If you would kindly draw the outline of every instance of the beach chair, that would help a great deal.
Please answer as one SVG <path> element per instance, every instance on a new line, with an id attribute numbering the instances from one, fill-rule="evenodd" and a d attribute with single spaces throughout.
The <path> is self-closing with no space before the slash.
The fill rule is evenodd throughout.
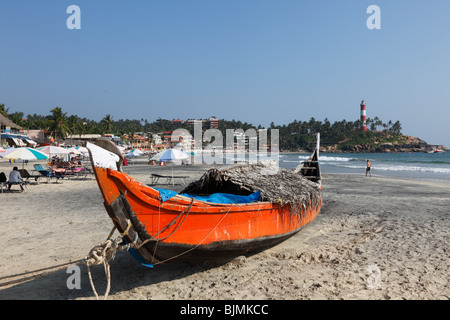
<path id="1" fill-rule="evenodd" d="M 89 173 L 90 172 L 83 167 L 74 167 L 72 170 L 72 172 L 75 178 L 79 179 L 80 178 L 86 178 Z"/>
<path id="2" fill-rule="evenodd" d="M 89 173 L 90 172 L 83 167 L 72 167 L 74 168 L 69 168 L 65 170 L 64 175 L 65 176 L 69 179 L 75 179 L 86 178 Z"/>
<path id="3" fill-rule="evenodd" d="M 58 172 L 54 172 L 53 170 L 45 169 L 43 168 L 41 164 L 35 164 L 34 167 L 36 172 L 38 172 L 41 176 L 46 178 L 47 180 L 47 184 L 52 178 L 56 178 L 57 181 L 64 178 L 64 173 Z"/>
<path id="4" fill-rule="evenodd" d="M 173 185 L 175 180 L 179 178 L 182 182 L 184 186 L 185 185 L 187 184 L 186 179 L 189 177 L 187 176 L 177 176 L 167 175 L 151 174 L 151 184 L 154 185 L 158 184 L 162 184 L 163 183 L 159 183 L 160 179 L 165 179 L 165 184 L 171 184 Z"/>
<path id="5" fill-rule="evenodd" d="M 23 190 L 29 192 L 29 190 L 27 186 L 28 182 L 24 181 L 16 182 L 9 182 L 8 180 L 7 184 L 12 186 L 13 185 L 17 185 L 21 186 Z"/>
<path id="6" fill-rule="evenodd" d="M 28 170 L 24 169 L 20 169 L 18 170 L 20 173 L 23 181 L 30 183 L 27 181 L 31 178 L 32 179 L 34 178 L 37 183 L 40 177 L 41 179 L 42 175 L 38 174 L 39 175 L 33 175 L 28 172 Z"/>
<path id="7" fill-rule="evenodd" d="M 0 175 L 0 181 L 1 193 L 5 192 L 3 191 L 4 187 L 11 185 L 17 185 L 21 186 L 24 190 L 29 191 L 28 187 L 27 186 L 28 183 L 26 181 L 14 182 L 12 183 L 8 181 L 7 180 L 6 174 L 3 172 L 1 172 Z"/>

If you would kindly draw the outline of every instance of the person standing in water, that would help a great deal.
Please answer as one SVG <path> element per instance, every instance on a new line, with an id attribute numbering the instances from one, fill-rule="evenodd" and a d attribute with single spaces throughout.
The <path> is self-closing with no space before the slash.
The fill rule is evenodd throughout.
<path id="1" fill-rule="evenodd" d="M 369 160 L 367 160 L 366 167 L 366 177 L 368 173 L 371 178 L 371 164 Z"/>

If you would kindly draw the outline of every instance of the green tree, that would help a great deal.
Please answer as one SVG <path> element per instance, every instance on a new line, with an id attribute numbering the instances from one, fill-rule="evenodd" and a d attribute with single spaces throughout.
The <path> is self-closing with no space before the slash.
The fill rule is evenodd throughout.
<path id="1" fill-rule="evenodd" d="M 52 132 L 55 139 L 56 140 L 62 140 L 66 139 L 68 134 L 70 134 L 70 131 L 67 119 L 66 113 L 63 113 L 61 108 L 59 107 L 55 107 L 50 111 L 52 114 L 49 121 L 48 122 L 48 130 Z"/>
<path id="2" fill-rule="evenodd" d="M 101 121 L 101 128 L 103 133 L 112 133 L 112 131 L 114 127 L 112 118 L 110 114 L 107 114 Z"/>
<path id="3" fill-rule="evenodd" d="M 67 119 L 69 131 L 73 134 L 80 134 L 80 136 L 83 132 L 83 125 L 79 118 L 77 116 L 73 115 L 72 115 Z"/>
<path id="4" fill-rule="evenodd" d="M 3 116 L 8 117 L 8 114 L 9 108 L 6 109 L 4 104 L 0 104 L 0 114 L 5 115 Z"/>
<path id="5" fill-rule="evenodd" d="M 15 113 L 10 113 L 8 116 L 9 119 L 16 124 L 22 127 L 25 127 L 26 125 L 24 119 L 23 121 L 24 115 L 24 113 L 22 112 L 13 112 Z"/>
<path id="6" fill-rule="evenodd" d="M 396 121 L 392 126 L 392 133 L 399 135 L 401 134 L 402 127 L 399 121 Z"/>

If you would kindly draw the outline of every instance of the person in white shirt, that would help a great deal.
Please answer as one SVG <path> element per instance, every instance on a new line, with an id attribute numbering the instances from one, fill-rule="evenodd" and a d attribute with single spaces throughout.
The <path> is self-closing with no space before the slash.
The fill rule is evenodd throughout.
<path id="1" fill-rule="evenodd" d="M 19 171 L 17 167 L 14 167 L 9 176 L 8 185 L 8 190 L 10 190 L 12 184 L 19 184 L 20 186 L 22 191 L 24 191 L 24 189 L 21 183 L 22 182 L 22 178 Z"/>

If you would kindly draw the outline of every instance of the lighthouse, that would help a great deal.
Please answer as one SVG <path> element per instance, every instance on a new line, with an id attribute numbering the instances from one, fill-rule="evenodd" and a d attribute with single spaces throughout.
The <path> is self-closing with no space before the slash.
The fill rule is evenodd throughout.
<path id="1" fill-rule="evenodd" d="M 366 105 L 364 100 L 363 99 L 360 105 L 361 114 L 360 118 L 361 122 L 361 131 L 367 132 L 366 121 Z"/>

